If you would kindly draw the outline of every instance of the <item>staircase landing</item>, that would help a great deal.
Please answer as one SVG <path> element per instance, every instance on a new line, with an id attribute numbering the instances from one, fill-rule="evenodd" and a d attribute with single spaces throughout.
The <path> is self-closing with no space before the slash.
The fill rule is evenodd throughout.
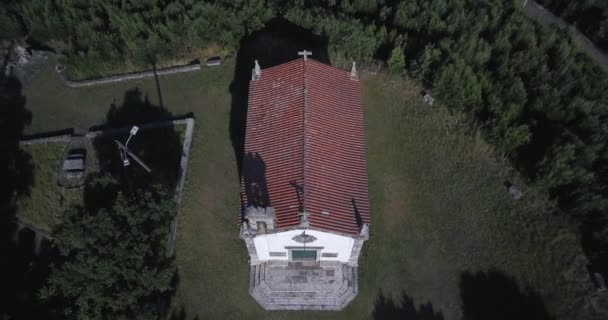
<path id="1" fill-rule="evenodd" d="M 358 292 L 357 281 L 357 268 L 336 262 L 315 264 L 272 262 L 250 266 L 250 293 L 259 304 L 267 310 L 341 310 L 352 301 Z"/>

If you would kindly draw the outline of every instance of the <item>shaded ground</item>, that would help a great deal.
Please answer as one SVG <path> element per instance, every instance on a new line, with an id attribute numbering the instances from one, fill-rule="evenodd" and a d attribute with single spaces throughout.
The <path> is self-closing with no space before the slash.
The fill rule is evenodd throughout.
<path id="1" fill-rule="evenodd" d="M 550 318 L 542 300 L 538 294 L 528 289 L 520 289 L 516 282 L 512 279 L 498 271 L 492 270 L 486 273 L 480 272 L 474 274 L 464 273 L 461 277 L 460 289 L 461 293 L 463 313 L 463 317 L 468 320 L 481 320 L 485 319 L 506 320 L 512 319 L 527 320 L 549 320 Z"/>
<path id="2" fill-rule="evenodd" d="M 436 312 L 432 304 L 428 302 L 417 307 L 416 306 L 412 298 L 407 295 L 405 291 L 401 293 L 400 300 L 387 297 L 380 291 L 377 299 L 374 305 L 374 309 L 372 315 L 374 320 L 401 320 L 405 319 L 414 320 L 444 320 L 443 316 L 440 312 Z"/>
<path id="3" fill-rule="evenodd" d="M 312 34 L 308 31 L 281 19 L 275 19 L 264 28 L 242 39 L 240 43 L 240 48 L 237 55 L 233 79 L 230 85 L 231 98 L 230 121 L 229 131 L 240 173 L 243 154 L 247 108 L 248 91 L 255 60 L 259 61 L 259 66 L 263 69 L 275 66 L 299 58 L 298 52 L 305 49 L 312 52 L 311 58 L 324 63 L 330 63 L 329 58 L 326 39 Z"/>
<path id="4" fill-rule="evenodd" d="M 140 164 L 131 157 L 128 166 L 124 167 L 116 142 L 126 143 L 130 135 L 129 131 L 99 136 L 93 139 L 93 143 L 100 166 L 100 172 L 109 173 L 131 189 L 144 189 L 153 184 L 160 184 L 172 192 L 176 186 L 182 152 L 182 140 L 172 125 L 151 129 L 141 128 L 129 141 L 128 148 L 150 168 L 152 172 L 147 172 Z M 167 120 L 171 120 L 174 116 L 165 108 L 151 104 L 147 97 L 137 88 L 126 91 L 121 105 L 112 104 L 108 111 L 103 129 L 108 130 L 123 128 L 129 128 L 136 125 Z"/>
<path id="5" fill-rule="evenodd" d="M 25 108 L 26 100 L 22 93 L 21 83 L 15 78 L 6 79 L 0 76 L 0 218 L 0 294 L 0 317 L 14 319 L 30 319 L 39 318 L 52 319 L 52 310 L 40 304 L 36 296 L 36 292 L 41 286 L 48 272 L 49 262 L 54 253 L 46 245 L 38 250 L 40 254 L 35 255 L 35 234 L 27 229 L 17 231 L 17 225 L 13 223 L 16 214 L 17 206 L 16 201 L 24 197 L 28 197 L 35 180 L 35 168 L 29 154 L 20 148 L 19 143 L 25 129 L 31 121 L 31 113 Z"/>

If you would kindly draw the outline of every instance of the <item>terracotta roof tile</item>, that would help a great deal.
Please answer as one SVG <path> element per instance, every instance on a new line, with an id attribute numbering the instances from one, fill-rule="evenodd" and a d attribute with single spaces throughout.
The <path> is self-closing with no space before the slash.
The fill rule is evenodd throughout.
<path id="1" fill-rule="evenodd" d="M 362 223 L 370 223 L 367 174 L 364 139 L 362 98 L 359 81 L 350 79 L 350 73 L 312 60 L 299 59 L 277 66 L 262 70 L 261 78 L 250 82 L 245 151 L 241 189 L 244 205 L 271 206 L 275 208 L 278 229 L 298 226 L 300 221 L 298 214 L 302 209 L 308 213 L 311 227 L 357 235 Z"/>

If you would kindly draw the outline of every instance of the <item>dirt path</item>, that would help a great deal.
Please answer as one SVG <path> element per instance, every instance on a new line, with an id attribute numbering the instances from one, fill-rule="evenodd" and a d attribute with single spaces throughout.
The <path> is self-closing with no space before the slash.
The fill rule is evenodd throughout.
<path id="1" fill-rule="evenodd" d="M 569 24 L 553 14 L 533 0 L 530 0 L 525 2 L 524 11 L 527 16 L 544 26 L 549 27 L 553 25 L 557 25 L 572 30 L 573 38 L 579 45 L 581 49 L 587 53 L 589 57 L 595 61 L 605 72 L 608 72 L 608 55 L 595 46 L 589 39 L 575 28 L 569 25 Z"/>

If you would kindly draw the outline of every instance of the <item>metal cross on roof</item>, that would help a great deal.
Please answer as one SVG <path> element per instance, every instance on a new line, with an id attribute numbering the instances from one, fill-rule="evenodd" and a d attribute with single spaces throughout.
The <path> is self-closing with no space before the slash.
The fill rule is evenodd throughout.
<path id="1" fill-rule="evenodd" d="M 311 51 L 303 50 L 304 51 L 299 51 L 298 54 L 299 56 L 303 56 L 303 57 L 305 61 L 307 60 L 307 56 L 312 55 L 312 52 Z"/>

